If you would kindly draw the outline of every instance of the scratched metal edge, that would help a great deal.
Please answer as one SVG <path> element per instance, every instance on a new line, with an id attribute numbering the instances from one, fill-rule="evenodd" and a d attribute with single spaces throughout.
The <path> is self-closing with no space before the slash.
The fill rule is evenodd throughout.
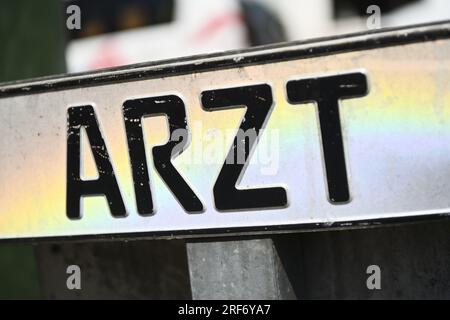
<path id="1" fill-rule="evenodd" d="M 450 219 L 450 214 L 431 214 L 429 215 L 362 220 L 356 220 L 343 222 L 329 223 L 320 223 L 268 226 L 247 227 L 196 229 L 172 231 L 137 232 L 119 233 L 66 236 L 44 237 L 18 238 L 0 239 L 0 243 L 30 243 L 34 244 L 45 243 L 68 242 L 105 241 L 114 241 L 119 240 L 124 241 L 147 240 L 169 240 L 182 239 L 195 241 L 196 239 L 204 241 L 212 240 L 213 241 L 219 238 L 246 237 L 262 237 L 270 235 L 289 234 L 308 232 L 355 230 L 371 229 L 381 227 L 390 227 L 416 224 L 422 222 L 442 221 Z"/>
<path id="2" fill-rule="evenodd" d="M 334 37 L 323 38 L 302 42 L 294 42 L 254 48 L 240 51 L 230 51 L 223 53 L 197 56 L 160 61 L 154 63 L 138 64 L 117 68 L 105 69 L 88 73 L 48 77 L 0 84 L 0 98 L 53 91 L 72 89 L 79 87 L 100 85 L 178 75 L 259 64 L 323 56 L 352 51 L 366 50 L 413 43 L 433 41 L 450 38 L 450 20 L 440 22 L 366 32 Z M 450 214 L 432 214 L 426 215 L 350 221 L 331 223 L 318 223 L 269 226 L 225 228 L 193 229 L 187 230 L 100 234 L 65 236 L 20 238 L 0 239 L 1 243 L 29 242 L 34 243 L 48 243 L 64 241 L 77 242 L 89 241 L 142 240 L 200 239 L 245 236 L 261 236 L 269 234 L 365 229 L 383 226 L 394 226 L 429 221 L 446 220 L 450 218 Z M 223 58 L 218 60 L 214 58 Z"/>
<path id="3" fill-rule="evenodd" d="M 290 42 L 241 50 L 232 51 L 178 58 L 147 63 L 137 64 L 116 68 L 105 69 L 84 73 L 60 75 L 5 83 L 0 84 L 0 99 L 20 95 L 25 95 L 87 87 L 116 83 L 135 81 L 156 78 L 160 78 L 225 69 L 292 60 L 297 60 L 348 52 L 373 49 L 385 47 L 440 40 L 450 38 L 450 20 L 403 27 L 390 28 L 330 37 L 320 38 L 304 41 Z"/>

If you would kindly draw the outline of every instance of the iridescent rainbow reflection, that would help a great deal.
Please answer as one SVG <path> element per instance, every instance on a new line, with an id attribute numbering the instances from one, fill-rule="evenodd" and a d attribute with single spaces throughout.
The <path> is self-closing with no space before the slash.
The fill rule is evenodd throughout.
<path id="1" fill-rule="evenodd" d="M 450 199 L 447 194 L 450 187 L 450 41 L 437 41 L 293 61 L 157 79 L 0 99 L 0 119 L 5 125 L 0 128 L 0 162 L 0 238 L 44 237 L 70 235 L 88 235 L 237 227 L 336 222 L 446 213 L 450 212 Z M 202 90 L 268 82 L 273 88 L 275 105 L 265 131 L 279 130 L 278 169 L 275 175 L 261 175 L 259 165 L 251 165 L 247 169 L 240 184 L 242 188 L 270 185 L 283 185 L 288 189 L 289 207 L 282 209 L 222 213 L 215 210 L 211 191 L 222 163 L 205 164 L 183 161 L 183 157 L 194 159 L 202 144 L 212 144 L 203 140 L 202 132 L 208 130 L 224 131 L 237 128 L 244 112 L 243 108 L 208 113 L 201 109 L 199 97 Z M 123 102 L 131 98 L 169 94 L 179 94 L 185 101 L 189 123 L 202 123 L 202 130 L 192 124 L 191 144 L 181 156 L 174 160 L 175 165 L 203 201 L 206 211 L 197 215 L 186 214 L 152 167 L 151 182 L 157 213 L 150 217 L 141 217 L 137 214 L 128 152 L 121 108 Z M 68 107 L 88 103 L 94 105 L 129 215 L 121 220 L 113 218 L 103 197 L 89 197 L 83 200 L 83 218 L 75 222 L 65 216 L 66 164 L 66 111 Z M 370 81 L 370 92 L 367 97 L 341 101 L 341 117 L 352 201 L 345 205 L 333 205 L 328 202 L 316 108 L 313 104 L 291 105 L 286 100 L 285 85 L 288 80 L 350 71 L 363 70 Z M 144 126 L 149 151 L 152 145 L 165 143 L 167 129 L 165 121 L 151 119 Z M 231 138 L 220 146 L 227 152 Z"/>

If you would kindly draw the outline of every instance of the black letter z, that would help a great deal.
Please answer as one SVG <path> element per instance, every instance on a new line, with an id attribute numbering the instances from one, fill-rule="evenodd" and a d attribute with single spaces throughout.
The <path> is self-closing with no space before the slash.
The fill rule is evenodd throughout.
<path id="1" fill-rule="evenodd" d="M 236 186 L 239 178 L 243 173 L 251 155 L 251 151 L 258 141 L 254 140 L 244 141 L 244 143 L 239 143 L 237 135 L 230 150 L 226 159 L 233 159 L 232 164 L 225 161 L 214 186 L 214 197 L 216 208 L 221 211 L 230 210 L 263 209 L 282 207 L 287 206 L 287 197 L 286 190 L 281 187 L 271 187 L 251 189 L 238 189 Z M 206 91 L 202 92 L 202 105 L 205 110 L 210 112 L 219 110 L 243 107 L 247 109 L 242 122 L 239 129 L 243 133 L 253 131 L 257 137 L 270 115 L 270 112 L 273 106 L 273 99 L 270 85 L 265 84 Z M 244 163 L 235 160 L 240 154 L 243 155 Z"/>

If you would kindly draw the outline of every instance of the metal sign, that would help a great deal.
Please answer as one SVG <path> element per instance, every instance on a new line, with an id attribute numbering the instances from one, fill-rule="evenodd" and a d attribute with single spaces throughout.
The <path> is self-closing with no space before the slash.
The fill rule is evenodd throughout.
<path id="1" fill-rule="evenodd" d="M 441 23 L 303 42 L 133 66 L 124 68 L 0 85 L 0 239 L 72 237 L 181 237 L 350 227 L 446 216 L 450 209 L 450 23 Z"/>

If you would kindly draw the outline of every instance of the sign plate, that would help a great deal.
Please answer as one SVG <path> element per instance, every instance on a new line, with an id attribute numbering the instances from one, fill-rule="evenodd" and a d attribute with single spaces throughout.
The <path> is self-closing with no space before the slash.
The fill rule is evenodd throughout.
<path id="1" fill-rule="evenodd" d="M 32 239 L 70 237 L 184 237 L 351 227 L 447 216 L 450 209 L 450 22 L 426 25 L 296 43 L 105 70 L 87 74 L 69 75 L 0 85 L 0 239 Z"/>

